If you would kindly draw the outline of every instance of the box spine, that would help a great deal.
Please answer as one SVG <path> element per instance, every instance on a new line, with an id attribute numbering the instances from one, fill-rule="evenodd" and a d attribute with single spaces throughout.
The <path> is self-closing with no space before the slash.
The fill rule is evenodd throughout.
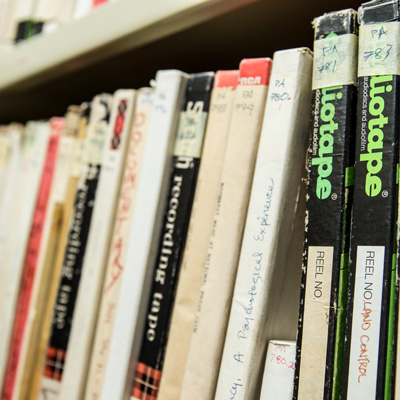
<path id="1" fill-rule="evenodd" d="M 50 123 L 52 131 L 58 130 L 63 132 L 59 141 L 57 159 L 54 174 L 52 187 L 48 203 L 48 209 L 45 220 L 43 222 L 43 234 L 38 258 L 38 262 L 33 285 L 31 299 L 29 307 L 29 315 L 25 330 L 24 340 L 22 344 L 21 357 L 17 372 L 17 385 L 14 397 L 16 399 L 23 398 L 23 393 L 26 389 L 28 377 L 32 370 L 32 362 L 39 342 L 38 334 L 39 328 L 42 324 L 45 305 L 48 300 L 48 292 L 54 269 L 54 262 L 53 258 L 58 241 L 58 230 L 60 225 L 61 205 L 65 196 L 75 139 L 65 134 L 65 118 L 51 118 Z M 55 217 L 57 221 L 53 223 Z"/>
<path id="2" fill-rule="evenodd" d="M 224 158 L 228 137 L 230 116 L 232 112 L 235 90 L 238 83 L 239 71 L 216 71 L 211 99 L 202 157 L 183 256 L 176 296 L 171 321 L 159 392 L 158 396 L 159 400 L 179 399 L 187 355 L 189 350 L 190 340 L 193 329 L 202 276 L 207 253 L 207 247 L 212 228 L 214 212 L 218 197 L 218 192 Z"/>
<path id="3" fill-rule="evenodd" d="M 359 47 L 358 80 L 359 93 L 357 107 L 357 117 L 354 184 L 354 200 L 351 237 L 349 276 L 348 303 L 342 394 L 342 399 L 360 397 L 367 399 L 390 398 L 390 386 L 385 388 L 385 380 L 391 373 L 391 346 L 387 346 L 390 326 L 391 282 L 397 200 L 397 173 L 399 154 L 399 118 L 398 114 L 400 90 L 400 78 L 397 64 L 398 56 L 398 40 L 400 29 L 398 4 L 390 1 L 383 1 L 379 3 L 366 3 L 360 7 L 359 13 L 361 22 Z M 384 51 L 384 57 L 379 56 L 380 51 Z"/>
<path id="4" fill-rule="evenodd" d="M 81 166 L 86 123 L 88 110 L 87 103 L 83 103 L 80 107 L 71 106 L 65 118 L 65 127 L 63 135 L 69 137 L 74 140 L 71 164 L 69 170 L 68 182 L 63 195 L 60 194 L 60 201 L 57 205 L 62 207 L 61 226 L 57 243 L 56 252 L 53 259 L 49 260 L 46 254 L 46 263 L 52 266 L 51 269 L 52 274 L 47 293 L 43 296 L 46 300 L 42 306 L 41 315 L 41 323 L 38 329 L 38 339 L 36 347 L 28 343 L 29 352 L 32 352 L 31 359 L 31 365 L 24 372 L 23 383 L 20 394 L 20 398 L 27 398 L 28 395 L 35 399 L 39 396 L 40 382 L 43 370 L 43 361 L 45 358 L 47 345 L 50 333 L 51 319 L 61 273 L 64 253 L 67 241 L 69 224 L 73 206 L 77 184 L 79 177 L 79 169 L 77 165 Z"/>
<path id="5" fill-rule="evenodd" d="M 308 181 L 306 210 L 307 222 L 304 240 L 302 279 L 297 341 L 297 350 L 294 399 L 326 399 L 337 398 L 336 392 L 341 389 L 341 356 L 343 351 L 344 333 L 344 322 L 347 296 L 348 252 L 350 225 L 349 219 L 352 202 L 352 187 L 346 178 L 352 170 L 354 163 L 354 141 L 357 70 L 356 54 L 357 50 L 357 13 L 353 10 L 345 10 L 324 15 L 314 20 L 315 36 L 313 76 L 313 91 L 308 158 Z"/>
<path id="6" fill-rule="evenodd" d="M 97 184 L 101 169 L 100 165 L 91 165 L 86 169 L 87 175 L 79 184 L 75 198 L 74 207 L 71 223 L 71 228 L 69 232 L 67 245 L 65 250 L 60 282 L 53 313 L 51 333 L 47 350 L 44 371 L 44 376 L 58 381 L 62 380 L 73 313 L 80 276 L 86 242 L 90 225 Z M 71 267 L 70 261 L 73 257 L 73 266 Z"/>
<path id="7" fill-rule="evenodd" d="M 161 231 L 162 215 L 165 200 L 167 196 L 168 180 L 171 170 L 171 159 L 175 134 L 186 85 L 189 76 L 177 70 L 157 71 L 154 104 L 149 124 L 149 128 L 133 218 L 131 231 L 129 235 L 127 256 L 123 279 L 121 285 L 113 331 L 111 339 L 101 398 L 105 400 L 121 398 L 129 396 L 132 386 L 132 380 L 139 354 L 145 316 L 151 281 L 151 269 L 154 264 Z"/>
<path id="8" fill-rule="evenodd" d="M 277 313 L 285 278 L 290 253 L 299 192 L 303 175 L 307 143 L 311 97 L 312 54 L 307 48 L 298 48 L 274 53 L 271 77 L 271 84 L 265 109 L 264 118 L 242 243 L 240 256 L 222 359 L 219 371 L 216 399 L 231 398 L 239 399 L 258 398 L 260 391 L 262 369 L 265 364 L 266 347 L 269 340 L 273 339 L 275 330 L 279 329 L 280 317 Z M 296 240 L 302 240 L 302 235 Z"/>
<path id="9" fill-rule="evenodd" d="M 204 270 L 195 320 L 181 392 L 181 399 L 210 399 L 214 397 L 218 371 L 221 359 L 228 317 L 239 255 L 255 162 L 262 124 L 271 68 L 271 60 L 267 58 L 242 60 L 240 65 L 239 84 L 236 89 L 227 145 L 218 192 L 218 198 L 213 218 L 213 225 L 207 251 L 207 260 L 204 266 Z"/>
<path id="10" fill-rule="evenodd" d="M 155 263 L 153 267 L 153 280 L 149 300 L 145 328 L 132 394 L 134 399 L 145 399 L 148 395 L 157 396 L 161 377 L 170 321 L 183 250 L 185 243 L 196 183 L 208 114 L 214 73 L 193 74 L 186 89 L 185 101 L 180 116 L 175 143 L 175 148 L 172 162 L 173 168 L 168 191 L 168 199 L 164 210 L 163 229 Z M 148 386 L 142 383 L 152 379 L 154 375 L 158 377 Z"/>
<path id="11" fill-rule="evenodd" d="M 2 400 L 11 400 L 15 389 L 15 383 L 17 376 L 17 370 L 20 360 L 20 356 L 25 333 L 35 274 L 37 266 L 43 230 L 43 222 L 45 218 L 52 184 L 53 175 L 55 167 L 60 136 L 58 132 L 52 132 L 50 135 L 46 158 L 37 199 L 35 211 L 32 222 L 29 240 L 27 247 L 22 275 L 22 279 L 16 309 L 10 348 L 8 355 L 8 359 L 2 393 Z"/>
<path id="12" fill-rule="evenodd" d="M 148 124 L 153 102 L 153 89 L 139 89 L 137 97 L 137 104 L 125 167 L 125 170 L 118 202 L 117 210 L 114 222 L 114 227 L 102 293 L 92 354 L 90 362 L 86 389 L 84 398 L 88 400 L 95 400 L 100 398 L 102 388 L 105 369 L 108 357 L 108 350 L 118 302 L 118 296 L 124 269 L 126 265 L 126 258 L 130 228 L 131 228 L 133 213 L 137 195 L 137 191 L 147 134 Z"/>
<path id="13" fill-rule="evenodd" d="M 108 95 L 102 95 L 98 97 L 99 107 L 92 107 L 90 131 L 87 136 L 88 144 L 87 154 L 88 158 L 81 172 L 74 203 L 70 224 L 56 300 L 53 310 L 51 330 L 48 343 L 40 392 L 42 397 L 46 398 L 46 393 L 50 390 L 59 394 L 65 362 L 77 295 L 79 287 L 86 247 L 89 234 L 98 183 L 102 167 L 102 163 L 107 135 L 107 129 L 110 112 L 110 104 L 113 98 Z M 96 116 L 100 117 L 96 122 Z M 97 112 L 97 116 L 92 115 Z"/>
<path id="14" fill-rule="evenodd" d="M 121 89 L 115 92 L 108 130 L 106 147 L 102 165 L 102 170 L 96 192 L 96 200 L 93 211 L 93 215 L 85 252 L 82 270 L 68 345 L 69 347 L 68 356 L 65 361 L 64 372 L 59 399 L 82 398 L 87 375 L 87 366 L 91 351 L 91 345 L 94 327 L 98 313 L 99 296 L 104 276 L 105 260 L 107 259 L 111 232 L 114 218 L 116 201 L 120 188 L 122 173 L 122 167 L 126 156 L 131 130 L 132 119 L 136 98 L 136 91 L 128 89 Z"/>
<path id="15" fill-rule="evenodd" d="M 11 335 L 12 323 L 8 318 L 4 319 L 4 316 L 14 318 L 14 315 L 11 316 L 8 309 L 9 305 L 6 294 L 10 288 L 11 282 L 11 278 L 15 273 L 12 269 L 16 237 L 20 226 L 20 217 L 24 204 L 21 194 L 25 183 L 24 179 L 28 171 L 27 154 L 27 144 L 24 138 L 23 131 L 12 128 L 13 124 L 2 128 L 1 136 L 3 136 L 3 151 L 0 150 L 0 182 L 1 185 L 1 167 L 3 167 L 4 177 L 3 185 L 0 188 L 0 258 L 1 262 L 2 278 L 0 282 L 0 332 L 4 328 L 3 323 L 8 324 L 9 335 Z M 0 389 L 4 378 L 4 368 L 6 367 L 7 357 L 6 351 L 3 350 L 5 344 L 0 335 L 0 354 L 4 354 L 0 359 Z M 8 228 L 11 226 L 15 227 L 12 229 Z M 25 206 L 29 207 L 29 203 Z M 8 345 L 5 346 L 8 350 Z"/>
<path id="16" fill-rule="evenodd" d="M 8 349 L 13 326 L 14 316 L 24 264 L 24 257 L 26 252 L 32 220 L 35 210 L 35 206 L 44 164 L 50 129 L 48 123 L 28 122 L 26 128 L 26 138 L 31 144 L 28 154 L 26 177 L 20 190 L 19 197 L 24 196 L 24 206 L 20 210 L 19 234 L 17 235 L 15 247 L 11 249 L 10 262 L 10 274 L 8 278 L 7 287 L 5 294 L 3 312 L 1 317 L 0 332 L 0 354 L 6 354 Z M 7 357 L 0 357 L 0 383 L 2 387 L 5 371 Z"/>

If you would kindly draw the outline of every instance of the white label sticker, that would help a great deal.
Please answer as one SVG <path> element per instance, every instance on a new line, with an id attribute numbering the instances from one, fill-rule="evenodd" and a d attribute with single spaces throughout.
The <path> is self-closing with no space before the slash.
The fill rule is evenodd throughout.
<path id="1" fill-rule="evenodd" d="M 174 152 L 174 156 L 183 156 L 199 158 L 201 154 L 204 132 L 208 114 L 205 112 L 199 111 L 201 112 L 181 112 Z"/>
<path id="2" fill-rule="evenodd" d="M 360 399 L 367 400 L 376 398 L 376 386 L 378 363 L 378 356 L 380 332 L 381 306 L 384 265 L 385 246 L 358 246 L 355 277 L 355 285 L 353 311 L 353 315 L 349 369 L 349 376 L 347 397 L 352 400 Z"/>
<path id="3" fill-rule="evenodd" d="M 272 340 L 269 342 L 262 385 L 262 391 L 260 400 L 271 400 L 276 399 L 279 392 L 279 399 L 291 399 L 293 395 L 293 382 L 295 369 L 296 347 L 296 343 L 287 341 L 278 341 Z"/>
<path id="4" fill-rule="evenodd" d="M 298 399 L 322 399 L 324 396 L 325 370 L 328 337 L 332 274 L 333 256 L 334 246 L 311 246 L 308 248 L 307 271 L 307 282 L 306 286 L 303 331 L 300 372 Z"/>
<path id="5" fill-rule="evenodd" d="M 394 21 L 384 23 L 361 25 L 360 30 L 359 55 L 358 60 L 358 76 L 389 75 L 400 75 L 400 46 L 399 42 L 400 26 L 400 22 Z"/>
<path id="6" fill-rule="evenodd" d="M 89 124 L 87 129 L 86 148 L 86 158 L 85 163 L 88 164 L 89 163 L 98 165 L 102 163 L 104 155 L 108 130 L 108 123 L 105 121 L 101 121 L 94 124 Z"/>
<path id="7" fill-rule="evenodd" d="M 314 41 L 313 89 L 313 90 L 331 86 L 357 84 L 357 55 L 358 37 L 353 34 L 348 34 L 344 35 L 334 36 Z"/>

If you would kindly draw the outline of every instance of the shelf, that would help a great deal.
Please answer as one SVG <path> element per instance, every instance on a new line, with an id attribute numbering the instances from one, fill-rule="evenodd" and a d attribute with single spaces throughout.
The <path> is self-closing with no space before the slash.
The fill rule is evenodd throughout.
<path id="1" fill-rule="evenodd" d="M 255 0 L 119 0 L 105 5 L 93 11 L 85 17 L 75 21 L 50 34 L 39 35 L 17 45 L 7 53 L 0 56 L 0 91 L 12 87 L 14 90 L 38 85 L 43 81 L 95 63 L 118 54 L 187 28 L 236 8 L 255 1 Z"/>
<path id="2" fill-rule="evenodd" d="M 273 56 L 275 50 L 304 46 L 313 47 L 312 19 L 326 12 L 350 7 L 357 8 L 361 0 L 327 0 L 323 1 L 307 0 L 289 0 L 285 1 L 267 0 L 120 0 L 105 5 L 86 17 L 60 29 L 52 35 L 35 37 L 18 45 L 13 52 L 0 56 L 0 123 L 25 122 L 30 119 L 41 119 L 64 114 L 69 104 L 79 104 L 102 92 L 111 93 L 119 88 L 137 88 L 148 85 L 158 69 L 180 69 L 188 73 L 237 68 L 242 58 Z M 138 6 L 142 9 L 144 3 L 146 11 L 135 11 Z"/>

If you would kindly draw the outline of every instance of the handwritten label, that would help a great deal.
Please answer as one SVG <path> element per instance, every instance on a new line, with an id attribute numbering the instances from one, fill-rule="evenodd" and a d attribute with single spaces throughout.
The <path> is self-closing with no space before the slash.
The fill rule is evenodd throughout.
<path id="1" fill-rule="evenodd" d="M 279 398 L 286 399 L 292 398 L 293 390 L 293 383 L 295 366 L 296 348 L 296 343 L 293 341 L 282 341 L 270 340 L 268 347 L 264 375 L 263 379 L 261 399 L 271 399 L 276 398 L 277 393 L 279 393 Z"/>
<path id="2" fill-rule="evenodd" d="M 293 85 L 289 77 L 278 77 L 273 81 L 271 81 L 271 87 L 269 95 L 269 100 L 271 103 L 275 103 L 275 107 L 279 113 L 281 111 L 282 107 L 285 103 L 289 103 L 292 99 L 290 91 Z"/>
<path id="3" fill-rule="evenodd" d="M 314 53 L 313 76 L 312 89 L 314 90 L 331 86 L 357 84 L 357 69 L 356 67 L 357 59 L 358 37 L 352 33 L 344 35 L 334 36 L 314 41 Z"/>
<path id="4" fill-rule="evenodd" d="M 244 365 L 249 359 L 246 354 L 246 349 L 251 342 L 256 321 L 259 316 L 259 307 L 258 300 L 260 297 L 264 282 L 266 257 L 263 253 L 265 247 L 264 238 L 267 242 L 267 234 L 266 230 L 273 224 L 269 219 L 269 214 L 273 205 L 274 181 L 272 177 L 268 177 L 264 183 L 263 196 L 257 199 L 257 211 L 252 218 L 252 230 L 254 233 L 248 237 L 252 243 L 251 250 L 246 256 L 247 263 L 246 274 L 246 279 L 247 285 L 240 297 L 241 308 L 237 310 L 237 325 L 236 336 L 233 340 L 231 349 L 233 350 L 228 357 L 233 359 L 238 368 L 236 372 L 240 373 Z M 239 392 L 242 384 L 240 378 L 236 376 L 229 385 L 229 399 L 235 399 Z M 227 390 L 228 386 L 223 390 Z"/>
<path id="5" fill-rule="evenodd" d="M 282 367 L 290 369 L 295 370 L 295 361 L 290 359 L 286 356 L 286 350 L 285 346 L 278 346 L 275 351 L 276 352 L 272 352 L 269 356 L 269 361 L 275 365 L 282 366 Z"/>
<path id="6" fill-rule="evenodd" d="M 156 100 L 154 104 L 154 112 L 162 114 L 166 114 L 167 112 L 167 97 L 165 93 L 161 91 L 159 91 L 156 95 Z"/>
<path id="7" fill-rule="evenodd" d="M 242 381 L 239 377 L 232 385 L 230 389 L 230 395 L 229 399 L 232 400 L 234 400 L 239 391 L 243 386 Z"/>
<path id="8" fill-rule="evenodd" d="M 106 145 L 106 141 L 108 130 L 108 123 L 105 121 L 102 121 L 88 125 L 87 133 L 86 146 L 86 150 L 85 154 L 86 160 L 84 160 L 84 164 L 101 164 L 103 157 Z"/>
<path id="9" fill-rule="evenodd" d="M 233 108 L 234 112 L 239 113 L 243 113 L 247 114 L 251 116 L 255 110 L 255 104 L 254 102 L 258 99 L 254 100 L 255 96 L 254 90 L 253 90 L 249 88 L 242 88 L 242 86 L 238 92 L 238 101 L 236 101 Z"/>
<path id="10" fill-rule="evenodd" d="M 141 89 L 138 94 L 136 108 L 139 109 L 143 108 L 147 106 L 151 107 L 153 106 L 154 98 L 154 93 L 153 89 Z"/>
<path id="11" fill-rule="evenodd" d="M 293 350 L 293 343 L 288 344 L 284 343 L 275 342 L 271 341 L 268 349 L 267 362 L 271 364 L 276 368 L 276 366 L 286 369 L 295 370 L 295 353 Z"/>
<path id="12" fill-rule="evenodd" d="M 175 144 L 174 153 L 175 156 L 186 156 L 199 158 L 201 153 L 203 140 L 208 113 L 203 111 L 204 106 L 204 102 L 198 101 L 190 108 L 180 113 L 180 116 L 177 135 L 177 139 Z"/>
<path id="13" fill-rule="evenodd" d="M 272 202 L 272 198 L 274 187 L 274 182 L 272 178 L 270 178 L 266 193 L 263 207 L 261 215 L 256 218 L 259 222 L 259 232 L 255 235 L 253 237 L 255 241 L 263 241 L 265 237 L 266 233 L 266 227 L 270 225 L 269 220 L 269 214 Z"/>
<path id="14" fill-rule="evenodd" d="M 400 49 L 399 39 L 400 31 L 400 23 L 396 21 L 383 23 L 362 25 L 360 27 L 360 37 L 358 63 L 358 76 L 386 75 L 400 75 L 400 59 L 399 61 Z"/>
<path id="15" fill-rule="evenodd" d="M 378 371 L 378 354 L 379 350 L 381 306 L 383 279 L 385 246 L 357 246 L 356 272 L 351 339 L 348 392 L 347 396 L 349 399 L 356 398 L 375 398 L 376 394 L 376 378 Z"/>
<path id="16" fill-rule="evenodd" d="M 254 318 L 250 316 L 253 314 L 254 306 L 255 301 L 258 296 L 258 290 L 257 285 L 260 280 L 262 283 L 262 278 L 260 274 L 261 268 L 261 263 L 263 258 L 263 254 L 255 251 L 252 255 L 253 263 L 250 267 L 252 271 L 252 283 L 247 292 L 248 296 L 246 300 L 245 308 L 244 308 L 246 316 L 244 316 L 240 329 L 237 333 L 237 337 L 239 340 L 244 339 L 248 339 L 247 333 L 251 329 Z"/>

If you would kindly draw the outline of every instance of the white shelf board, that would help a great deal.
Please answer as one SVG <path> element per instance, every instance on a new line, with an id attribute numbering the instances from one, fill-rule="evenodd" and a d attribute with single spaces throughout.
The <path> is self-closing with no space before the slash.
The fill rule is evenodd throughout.
<path id="1" fill-rule="evenodd" d="M 112 56 L 145 44 L 205 21 L 209 19 L 250 3 L 257 0 L 119 0 L 105 5 L 93 11 L 88 15 L 65 26 L 50 34 L 42 34 L 20 43 L 5 53 L 0 55 L 0 92 L 7 89 L 12 91 L 34 86 L 49 79 L 89 65 Z"/>

